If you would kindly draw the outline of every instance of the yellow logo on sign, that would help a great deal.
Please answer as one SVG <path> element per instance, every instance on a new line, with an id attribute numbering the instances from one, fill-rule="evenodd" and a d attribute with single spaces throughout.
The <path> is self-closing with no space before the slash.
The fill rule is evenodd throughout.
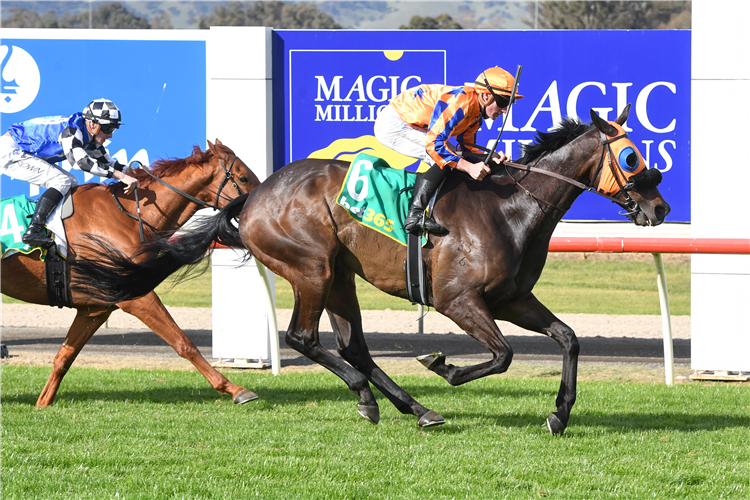
<path id="1" fill-rule="evenodd" d="M 398 153 L 383 145 L 372 135 L 366 135 L 355 138 L 338 139 L 325 148 L 313 152 L 307 157 L 322 159 L 333 159 L 351 162 L 358 154 L 364 152 L 383 159 L 394 169 L 404 169 L 418 165 L 418 172 L 424 172 L 430 167 L 425 163 L 410 157 Z"/>

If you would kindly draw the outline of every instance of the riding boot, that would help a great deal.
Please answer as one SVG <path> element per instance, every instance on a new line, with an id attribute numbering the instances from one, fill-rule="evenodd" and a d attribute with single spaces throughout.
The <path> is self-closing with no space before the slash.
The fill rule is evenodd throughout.
<path id="1" fill-rule="evenodd" d="M 44 225 L 52 212 L 64 196 L 56 189 L 51 188 L 44 192 L 37 201 L 36 208 L 27 231 L 23 234 L 22 239 L 23 243 L 35 247 L 49 248 L 55 243 L 50 237 L 44 234 Z"/>
<path id="2" fill-rule="evenodd" d="M 405 220 L 405 228 L 407 232 L 412 232 L 423 228 L 428 232 L 437 235 L 443 235 L 448 233 L 447 229 L 429 217 L 425 216 L 425 211 L 432 197 L 440 186 L 448 170 L 444 170 L 434 164 L 428 171 L 421 174 L 418 174 L 414 188 L 414 196 L 407 216 Z"/>

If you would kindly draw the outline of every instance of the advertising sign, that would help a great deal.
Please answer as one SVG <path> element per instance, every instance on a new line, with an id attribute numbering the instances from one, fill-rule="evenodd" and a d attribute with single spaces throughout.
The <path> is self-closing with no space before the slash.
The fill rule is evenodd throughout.
<path id="1" fill-rule="evenodd" d="M 426 83 L 470 86 L 484 69 L 497 65 L 514 74 L 518 65 L 524 66 L 518 92 L 524 96 L 513 108 L 498 148 L 513 158 L 521 157 L 521 146 L 534 141 L 537 133 L 551 131 L 567 116 L 589 123 L 591 108 L 605 119 L 614 120 L 629 102 L 632 106 L 625 128 L 650 168 L 658 168 L 665 177 L 659 189 L 672 208 L 668 221 L 690 222 L 690 33 L 686 31 L 363 31 L 279 31 L 274 33 L 274 104 L 275 170 L 294 160 L 310 157 L 350 159 L 361 150 L 384 158 L 395 168 L 419 169 L 419 163 L 393 152 L 378 143 L 372 132 L 377 113 L 396 95 L 409 87 Z M 568 220 L 624 220 L 613 203 L 588 194 L 581 196 L 564 218 Z M 502 119 L 485 121 L 476 137 L 480 145 L 492 147 L 502 125 Z"/>
<path id="2" fill-rule="evenodd" d="M 205 40 L 190 40 L 44 39 L 41 35 L 39 39 L 3 38 L 0 47 L 0 133 L 4 134 L 13 123 L 35 118 L 81 112 L 90 101 L 99 98 L 107 98 L 114 102 L 122 112 L 122 126 L 105 146 L 112 157 L 125 165 L 134 158 L 146 165 L 159 158 L 182 158 L 190 155 L 194 144 L 206 149 L 206 53 Z M 34 197 L 40 193 L 39 188 L 3 175 L 0 181 L 0 191 L 3 198 L 23 194 Z M 66 161 L 59 164 L 78 178 L 79 183 L 111 181 L 74 169 Z M 48 36 L 59 30 L 28 30 Z"/>

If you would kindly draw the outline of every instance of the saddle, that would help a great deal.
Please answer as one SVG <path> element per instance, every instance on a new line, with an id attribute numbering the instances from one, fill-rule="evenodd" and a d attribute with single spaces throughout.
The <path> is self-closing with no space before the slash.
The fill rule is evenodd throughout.
<path id="1" fill-rule="evenodd" d="M 407 233 L 404 228 L 404 220 L 408 212 L 412 197 L 409 192 L 413 189 L 416 178 L 415 174 L 402 170 L 391 168 L 384 159 L 360 152 L 352 161 L 336 203 L 346 210 L 355 221 L 407 246 L 407 258 L 405 262 L 405 270 L 407 286 L 407 297 L 413 303 L 427 304 L 426 277 L 426 267 L 420 250 L 428 241 L 427 235 Z M 427 209 L 431 211 L 435 200 L 434 196 Z"/>
<path id="2" fill-rule="evenodd" d="M 74 209 L 71 190 L 65 197 L 60 207 L 56 211 L 59 215 L 52 214 L 60 222 L 55 224 L 48 222 L 48 226 L 55 226 L 54 232 L 64 244 L 65 248 L 60 248 L 56 242 L 49 250 L 37 247 L 28 248 L 22 242 L 20 237 L 29 225 L 29 218 L 34 214 L 35 202 L 29 200 L 23 195 L 2 200 L 2 217 L 3 225 L 2 252 L 3 258 L 18 252 L 27 254 L 40 250 L 40 259 L 45 262 L 46 285 L 49 305 L 60 307 L 72 307 L 72 297 L 70 289 L 70 277 L 66 259 L 67 247 L 62 220 L 68 218 L 73 215 Z M 44 230 L 50 231 L 49 227 Z"/>

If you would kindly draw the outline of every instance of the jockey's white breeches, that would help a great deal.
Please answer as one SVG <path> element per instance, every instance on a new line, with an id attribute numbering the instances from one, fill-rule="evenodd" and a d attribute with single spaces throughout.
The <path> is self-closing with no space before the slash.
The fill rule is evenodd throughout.
<path id="1" fill-rule="evenodd" d="M 403 121 L 392 106 L 388 105 L 379 113 L 375 121 L 374 128 L 374 133 L 377 140 L 381 143 L 397 152 L 410 157 L 421 160 L 431 166 L 435 165 L 435 161 L 430 157 L 426 150 L 426 146 L 427 132 L 412 127 Z"/>
<path id="2" fill-rule="evenodd" d="M 0 172 L 12 178 L 22 180 L 44 188 L 54 188 L 64 196 L 72 188 L 78 185 L 78 180 L 74 175 L 57 166 L 20 149 L 10 135 L 1 135 L 0 140 Z"/>

